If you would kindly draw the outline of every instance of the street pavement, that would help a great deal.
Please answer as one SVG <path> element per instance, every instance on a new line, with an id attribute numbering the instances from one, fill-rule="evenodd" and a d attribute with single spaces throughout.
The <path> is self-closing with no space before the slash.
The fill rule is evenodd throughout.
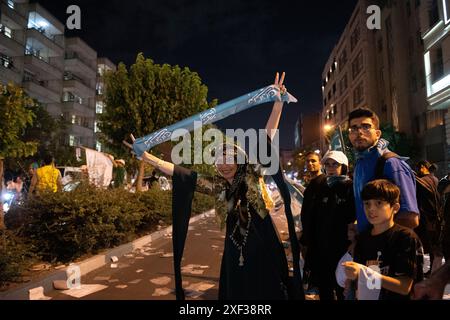
<path id="1" fill-rule="evenodd" d="M 116 262 L 112 262 L 88 274 L 81 279 L 82 288 L 62 291 L 54 290 L 45 294 L 49 299 L 56 300 L 175 300 L 174 287 L 172 241 L 170 233 L 161 238 L 148 244 L 141 249 L 122 257 Z M 218 296 L 218 285 L 221 259 L 223 250 L 224 232 L 220 230 L 213 215 L 190 225 L 182 263 L 183 287 L 186 293 L 186 300 L 216 300 Z M 282 241 L 288 241 L 288 230 L 284 210 L 274 210 L 271 214 L 279 236 Z M 290 266 L 292 266 L 289 247 L 286 252 Z M 307 300 L 318 300 L 316 295 L 307 296 Z M 446 291 L 446 298 L 450 300 L 450 285 Z"/>
<path id="2" fill-rule="evenodd" d="M 146 245 L 143 249 L 121 257 L 117 262 L 109 264 L 92 272 L 81 279 L 82 289 L 73 289 L 66 291 L 54 291 L 45 294 L 55 300 L 162 300 L 175 300 L 174 287 L 172 242 L 171 235 L 167 234 L 166 236 Z M 221 258 L 223 249 L 224 233 L 220 231 L 214 217 L 209 217 L 190 225 L 182 263 L 183 286 L 186 290 L 187 300 L 193 299 L 198 300 L 216 300 L 218 295 L 218 284 Z"/>
<path id="3" fill-rule="evenodd" d="M 117 262 L 113 262 L 88 274 L 81 279 L 82 288 L 62 291 L 54 290 L 45 295 L 54 300 L 175 300 L 174 287 L 172 242 L 171 233 L 166 236 L 146 245 L 142 250 L 137 250 L 120 258 Z M 216 300 L 218 296 L 218 285 L 224 240 L 224 231 L 220 230 L 214 216 L 210 216 L 190 225 L 185 247 L 182 264 L 183 287 L 186 291 L 187 300 Z M 283 209 L 271 213 L 282 241 L 288 238 L 287 227 Z"/>

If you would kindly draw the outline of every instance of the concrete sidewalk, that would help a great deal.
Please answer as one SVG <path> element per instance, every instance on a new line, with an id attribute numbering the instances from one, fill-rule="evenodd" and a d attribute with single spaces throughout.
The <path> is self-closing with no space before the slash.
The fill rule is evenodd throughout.
<path id="1" fill-rule="evenodd" d="M 82 277 L 110 263 L 111 261 L 111 257 L 115 257 L 119 258 L 125 255 L 141 249 L 155 241 L 159 240 L 172 233 L 172 226 L 143 237 L 124 245 L 109 250 L 85 260 L 74 264 L 79 267 L 81 272 Z M 0 293 L 0 300 L 29 300 L 30 296 L 29 290 L 42 287 L 44 294 L 53 290 L 53 281 L 58 280 L 66 280 L 67 276 L 66 271 L 68 267 L 67 267 L 47 275 L 42 278 L 23 285 L 8 291 Z M 214 209 L 199 215 L 192 218 L 191 217 L 190 224 L 196 223 L 197 221 L 214 216 Z"/>

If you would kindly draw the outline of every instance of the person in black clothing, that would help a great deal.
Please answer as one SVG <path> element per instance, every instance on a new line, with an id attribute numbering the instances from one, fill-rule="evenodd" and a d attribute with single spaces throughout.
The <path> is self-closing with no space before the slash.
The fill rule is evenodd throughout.
<path id="1" fill-rule="evenodd" d="M 440 238 L 442 219 L 442 209 L 441 197 L 438 191 L 438 180 L 431 172 L 433 165 L 426 160 L 418 162 L 417 166 L 416 189 L 417 201 L 420 213 L 420 222 L 418 227 L 414 229 L 414 230 L 421 240 L 425 253 L 429 253 L 430 257 L 430 269 L 429 274 L 431 274 L 436 256 L 436 262 L 439 262 L 433 267 L 437 269 L 440 267 L 442 258 L 442 250 L 440 244 Z"/>
<path id="2" fill-rule="evenodd" d="M 150 190 L 153 186 L 153 184 L 158 182 L 158 177 L 156 175 L 156 170 L 153 170 L 151 176 L 149 178 L 145 179 L 144 178 L 144 183 L 147 184 L 147 185 Z"/>
<path id="3" fill-rule="evenodd" d="M 410 229 L 394 223 L 394 217 L 400 208 L 400 189 L 388 180 L 375 180 L 370 182 L 363 188 L 362 195 L 364 210 L 370 224 L 371 228 L 358 236 L 354 254 L 354 261 L 343 263 L 347 278 L 357 282 L 357 296 L 359 300 L 408 300 L 414 283 L 418 282 L 423 280 L 423 248 L 417 235 Z"/>
<path id="4" fill-rule="evenodd" d="M 352 182 L 347 175 L 348 165 L 348 160 L 344 153 L 337 151 L 328 151 L 322 160 L 322 165 L 325 167 L 326 175 L 325 183 L 321 184 L 317 191 L 313 214 L 309 226 L 311 233 L 309 247 L 312 253 L 309 257 L 311 260 L 311 272 L 318 284 L 320 300 L 343 300 L 343 289 L 338 286 L 335 277 L 335 271 L 340 258 L 345 254 L 350 243 L 347 236 L 348 230 L 348 225 L 353 223 L 356 218 L 353 193 L 353 186 Z"/>
<path id="5" fill-rule="evenodd" d="M 441 196 L 443 208 L 443 222 L 441 238 L 442 244 L 443 254 L 446 261 L 450 261 L 450 173 L 442 179 L 441 179 L 438 185 L 438 191 Z"/>
<path id="6" fill-rule="evenodd" d="M 215 214 L 220 226 L 225 229 L 225 235 L 219 283 L 219 300 L 267 300 L 304 299 L 299 264 L 299 247 L 296 241 L 295 227 L 290 204 L 290 195 L 280 167 L 273 176 L 284 202 L 284 208 L 288 224 L 294 266 L 293 277 L 290 278 L 288 264 L 283 245 L 277 235 L 270 213 L 273 204 L 267 192 L 263 177 L 264 171 L 261 165 L 250 162 L 244 150 L 234 144 L 226 143 L 215 148 L 215 174 L 209 177 L 162 160 L 146 152 L 142 155 L 142 159 L 173 178 L 172 208 L 174 268 L 177 299 L 184 299 L 185 295 L 182 288 L 181 263 L 189 222 L 194 191 L 213 195 L 215 200 Z M 266 128 L 268 139 L 267 148 L 273 155 L 274 147 L 271 142 L 275 135 L 284 103 L 276 101 Z M 283 95 L 287 92 L 283 85 L 284 73 L 280 81 L 278 73 L 275 82 Z"/>
<path id="7" fill-rule="evenodd" d="M 314 288 L 318 286 L 318 281 L 311 271 L 311 247 L 310 249 L 312 230 L 312 218 L 316 211 L 316 201 L 318 192 L 322 185 L 326 183 L 326 177 L 322 171 L 321 158 L 320 154 L 314 152 L 310 152 L 305 155 L 305 166 L 308 173 L 308 177 L 312 178 L 309 182 L 304 192 L 304 196 L 300 218 L 301 218 L 302 228 L 302 233 L 300 237 L 300 241 L 302 248 L 302 254 L 304 258 L 304 266 L 303 270 L 304 278 L 304 282 L 308 287 L 308 291 L 314 291 Z"/>

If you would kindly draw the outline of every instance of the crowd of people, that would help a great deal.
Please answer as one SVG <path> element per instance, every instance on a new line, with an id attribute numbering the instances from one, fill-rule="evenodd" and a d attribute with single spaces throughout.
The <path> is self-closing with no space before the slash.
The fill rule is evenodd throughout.
<path id="1" fill-rule="evenodd" d="M 317 152 L 306 153 L 305 161 L 308 180 L 301 212 L 302 233 L 298 236 L 293 225 L 290 194 L 284 177 L 277 174 L 273 176 L 282 197 L 289 227 L 294 269 L 292 277 L 283 245 L 278 236 L 269 212 L 273 207 L 265 185 L 261 166 L 249 163 L 246 152 L 237 145 L 224 144 L 216 152 L 216 176 L 205 176 L 160 159 L 146 152 L 142 155 L 142 159 L 173 179 L 173 223 L 175 280 L 177 297 L 184 298 L 180 267 L 194 191 L 210 194 L 215 198 L 216 213 L 220 226 L 225 228 L 224 252 L 222 258 L 219 286 L 219 299 L 303 299 L 306 293 L 316 292 L 321 300 L 372 300 L 441 299 L 450 276 L 450 174 L 439 181 L 434 174 L 436 167 L 427 161 L 420 161 L 414 171 L 404 158 L 390 151 L 389 142 L 383 139 L 378 116 L 369 109 L 356 109 L 350 113 L 348 121 L 349 138 L 355 153 L 355 162 L 352 166 L 344 152 L 328 151 L 323 157 Z M 19 175 L 8 187 L 19 192 L 38 193 L 45 190 L 55 192 L 61 189 L 61 173 L 55 166 L 53 157 L 46 157 L 41 168 L 32 163 L 26 178 Z M 265 129 L 271 141 L 278 126 L 283 108 L 283 101 L 276 101 Z M 125 160 L 114 160 L 114 188 L 124 187 L 126 179 Z M 283 76 L 276 75 L 275 84 L 281 95 L 286 94 Z M 430 254 L 430 269 L 424 274 L 424 254 Z M 155 170 L 146 181 L 150 186 L 158 180 Z M 302 280 L 299 269 L 300 250 L 304 260 Z M 238 159 L 245 159 L 245 163 L 238 163 Z"/>
<path id="2" fill-rule="evenodd" d="M 388 150 L 389 142 L 381 138 L 378 115 L 368 109 L 356 109 L 348 116 L 349 140 L 354 148 L 356 160 L 351 179 L 348 175 L 348 160 L 345 154 L 339 151 L 330 151 L 321 158 L 320 154 L 313 152 L 307 154 L 305 164 L 310 180 L 304 194 L 304 201 L 301 214 L 303 232 L 300 239 L 305 259 L 304 281 L 308 288 L 307 293 L 318 293 L 321 300 L 366 299 L 385 300 L 423 298 L 427 295 L 424 291 L 435 283 L 440 282 L 441 296 L 448 280 L 449 242 L 450 211 L 449 207 L 450 183 L 448 175 L 440 181 L 433 175 L 437 167 L 426 161 L 419 161 L 415 171 L 407 164 L 406 159 Z M 428 273 L 423 274 L 424 252 L 430 255 L 430 267 Z M 443 257 L 447 265 L 442 267 Z M 430 298 L 438 296 L 430 293 Z"/>
<path id="3" fill-rule="evenodd" d="M 378 116 L 370 109 L 356 109 L 350 114 L 348 122 L 349 137 L 355 152 L 356 162 L 351 173 L 347 156 L 341 151 L 330 151 L 322 157 L 313 151 L 305 156 L 309 179 L 301 212 L 302 232 L 298 240 L 305 261 L 303 269 L 304 280 L 311 289 L 315 288 L 321 300 L 384 300 L 441 298 L 448 280 L 449 222 L 449 204 L 450 184 L 448 175 L 439 182 L 433 175 L 433 166 L 427 162 L 420 162 L 415 173 L 404 158 L 388 150 L 389 142 L 383 139 Z M 174 179 L 174 216 L 181 216 L 180 221 L 174 220 L 174 238 L 179 239 L 180 247 L 174 246 L 174 251 L 183 251 L 186 224 L 194 190 L 209 193 L 216 197 L 216 212 L 226 234 L 219 289 L 219 299 L 277 299 L 304 298 L 303 285 L 289 279 L 287 266 L 280 242 L 274 235 L 273 223 L 269 214 L 270 206 L 264 196 L 264 187 L 259 184 L 262 173 L 254 165 L 237 163 L 238 155 L 245 152 L 235 145 L 230 154 L 219 152 L 216 160 L 231 159 L 224 164 L 216 162 L 217 176 L 206 177 L 158 158 L 146 152 L 141 158 Z M 266 129 L 276 129 L 282 112 L 282 103 L 275 103 Z M 284 207 L 289 224 L 290 199 L 280 180 L 275 178 L 284 200 Z M 424 252 L 430 254 L 432 260 L 429 274 L 423 274 Z M 177 297 L 182 297 L 181 278 L 177 277 Z M 277 76 L 275 83 L 281 90 L 285 89 Z M 294 244 L 291 240 L 294 262 L 296 258 Z M 443 256 L 447 262 L 442 266 Z M 296 271 L 294 263 L 294 281 Z"/>

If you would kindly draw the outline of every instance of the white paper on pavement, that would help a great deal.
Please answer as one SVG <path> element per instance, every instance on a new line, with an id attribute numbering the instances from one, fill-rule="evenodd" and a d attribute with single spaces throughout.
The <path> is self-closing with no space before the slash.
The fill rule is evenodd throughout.
<path id="1" fill-rule="evenodd" d="M 167 285 L 171 282 L 171 278 L 166 276 L 162 276 L 164 277 L 155 278 L 150 280 L 150 282 L 156 285 L 160 285 L 163 286 Z"/>
<path id="2" fill-rule="evenodd" d="M 62 292 L 62 293 L 70 296 L 76 298 L 81 298 L 99 291 L 106 289 L 107 287 L 106 285 L 94 284 L 90 285 L 81 285 L 81 289 L 76 289 L 76 288 L 63 291 Z"/>
<path id="3" fill-rule="evenodd" d="M 29 300 L 50 300 L 51 298 L 44 295 L 44 289 L 41 285 L 41 287 L 34 288 L 29 290 Z"/>
<path id="4" fill-rule="evenodd" d="M 154 296 L 163 296 L 168 295 L 174 291 L 168 288 L 156 288 L 153 294 L 151 295 Z"/>
<path id="5" fill-rule="evenodd" d="M 190 290 L 194 291 L 203 292 L 208 290 L 214 287 L 216 285 L 213 283 L 204 282 L 200 282 L 198 283 L 194 283 L 185 288 L 187 289 L 185 290 Z"/>
<path id="6" fill-rule="evenodd" d="M 90 182 L 99 187 L 107 187 L 110 185 L 112 178 L 113 164 L 110 158 L 103 153 L 93 150 L 85 148 L 89 178 Z"/>

